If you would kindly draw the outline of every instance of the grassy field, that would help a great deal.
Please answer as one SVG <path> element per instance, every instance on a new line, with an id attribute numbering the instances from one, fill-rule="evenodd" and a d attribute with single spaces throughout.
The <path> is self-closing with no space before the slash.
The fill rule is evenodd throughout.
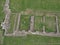
<path id="1" fill-rule="evenodd" d="M 10 17 L 10 22 L 9 20 L 10 24 L 10 28 L 9 28 L 7 33 L 12 33 L 13 31 L 16 18 L 16 14 L 11 14 Z"/>
<path id="2" fill-rule="evenodd" d="M 60 0 L 15 0 L 17 1 L 13 0 L 10 0 L 10 7 L 13 13 L 14 12 L 20 12 L 22 10 L 26 10 L 24 9 L 30 8 L 36 10 L 41 10 L 54 11 L 60 11 Z"/>
<path id="3" fill-rule="evenodd" d="M 55 32 L 56 28 L 55 27 L 55 17 L 53 16 L 46 16 L 46 32 Z"/>
<path id="4" fill-rule="evenodd" d="M 21 15 L 21 19 L 19 28 L 21 29 L 19 30 L 27 30 L 25 31 L 29 30 L 30 22 L 30 16 L 28 15 Z"/>
<path id="5" fill-rule="evenodd" d="M 3 43 L 3 31 L 0 30 L 0 45 L 4 44 Z"/>
<path id="6" fill-rule="evenodd" d="M 19 12 L 28 8 L 29 10 L 29 8 L 35 10 L 40 10 L 53 11 L 60 11 L 60 0 L 15 0 L 17 1 L 13 0 L 10 0 L 10 8 L 12 12 L 13 13 L 13 12 L 16 13 L 18 12 L 19 14 Z M 4 38 L 3 45 L 60 45 L 60 37 L 49 37 L 45 36 L 33 35 L 28 35 L 24 37 L 12 37 L 14 36 L 10 37 L 5 36 Z M 30 24 L 30 15 L 22 15 L 21 17 L 21 21 L 19 26 L 19 30 L 27 30 L 25 31 L 29 30 Z M 54 25 L 55 21 L 55 17 L 50 17 L 46 16 L 46 32 L 54 32 L 55 30 L 55 23 Z M 40 31 L 42 31 L 42 27 L 43 25 L 40 19 L 43 17 L 37 16 L 35 18 L 35 30 Z M 4 2 L 7 0 L 0 0 L 0 24 L 1 26 L 1 22 L 3 22 L 5 15 L 3 11 Z M 13 31 L 15 20 L 16 16 L 17 15 L 13 14 L 10 16 L 10 27 L 8 31 L 8 33 L 12 33 Z M 2 45 L 2 40 L 3 36 L 1 35 L 3 35 L 3 31 L 2 30 L 0 25 L 0 44 L 1 45 Z M 60 29 L 60 16 L 59 18 L 59 31 Z M 16 29 L 17 22 L 17 18 L 16 21 L 15 27 Z"/>
<path id="7" fill-rule="evenodd" d="M 27 35 L 29 36 L 21 37 L 5 37 L 4 41 L 4 45 L 60 45 L 60 37 L 50 37 L 44 36 L 32 35 Z"/>
<path id="8" fill-rule="evenodd" d="M 33 30 L 38 31 L 42 32 L 43 25 L 42 20 L 42 16 L 35 16 L 35 21 L 34 25 L 35 23 L 34 27 L 35 29 Z"/>

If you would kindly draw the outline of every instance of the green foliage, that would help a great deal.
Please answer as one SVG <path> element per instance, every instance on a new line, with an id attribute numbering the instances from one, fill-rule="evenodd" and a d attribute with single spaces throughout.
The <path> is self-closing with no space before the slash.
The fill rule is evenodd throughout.
<path id="1" fill-rule="evenodd" d="M 21 19 L 19 28 L 21 29 L 19 30 L 27 30 L 25 31 L 29 30 L 30 22 L 30 16 L 28 15 L 21 15 Z"/>
<path id="2" fill-rule="evenodd" d="M 42 21 L 42 16 L 35 16 L 35 18 L 34 29 L 36 31 L 42 31 L 42 30 L 44 23 Z"/>
<path id="3" fill-rule="evenodd" d="M 49 37 L 45 36 L 33 35 L 27 35 L 29 36 L 21 37 L 5 37 L 4 40 L 4 45 L 60 45 L 60 37 Z"/>
<path id="4" fill-rule="evenodd" d="M 52 11 L 56 11 L 54 12 L 59 11 L 60 11 L 60 0 L 15 0 L 17 1 L 13 0 L 10 0 L 10 7 L 13 13 L 14 12 L 19 12 L 28 8 L 30 8 L 36 10 L 43 10 Z"/>
<path id="5" fill-rule="evenodd" d="M 50 17 L 46 16 L 46 32 L 55 32 L 56 30 L 56 28 L 55 25 L 56 27 L 55 22 L 56 21 L 54 16 L 48 16 Z"/>
<path id="6" fill-rule="evenodd" d="M 13 33 L 14 25 L 16 19 L 16 15 L 15 14 L 11 14 L 10 17 L 10 21 L 9 19 L 10 24 L 9 22 L 10 26 L 7 33 Z M 17 25 L 16 24 L 16 26 L 17 26 Z"/>

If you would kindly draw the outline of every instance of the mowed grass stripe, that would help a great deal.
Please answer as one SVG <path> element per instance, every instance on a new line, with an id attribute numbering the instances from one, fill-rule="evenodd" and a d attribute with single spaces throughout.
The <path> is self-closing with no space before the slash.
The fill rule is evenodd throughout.
<path id="1" fill-rule="evenodd" d="M 55 32 L 56 30 L 56 24 L 55 26 L 56 21 L 54 16 L 46 16 L 46 32 Z"/>
<path id="2" fill-rule="evenodd" d="M 13 0 L 10 0 L 10 7 L 13 13 L 14 12 L 19 12 L 28 8 L 30 8 L 36 10 L 43 10 L 52 11 L 56 11 L 54 12 L 59 11 L 60 11 L 60 0 L 15 0 L 17 1 Z"/>
<path id="3" fill-rule="evenodd" d="M 10 21 L 10 26 L 7 33 L 13 33 L 14 25 L 15 20 L 16 16 L 15 14 L 11 14 L 10 19 L 9 23 Z"/>
<path id="4" fill-rule="evenodd" d="M 4 45 L 60 45 L 60 37 L 50 37 L 37 35 L 28 35 L 24 37 L 5 37 L 4 40 Z"/>
<path id="5" fill-rule="evenodd" d="M 34 25 L 35 23 L 34 28 L 35 29 L 33 30 L 38 31 L 42 32 L 43 24 L 42 20 L 42 16 L 35 16 L 35 20 Z"/>
<path id="6" fill-rule="evenodd" d="M 21 17 L 19 29 L 21 32 L 23 30 L 28 31 L 30 26 L 30 16 L 28 15 L 21 15 Z"/>

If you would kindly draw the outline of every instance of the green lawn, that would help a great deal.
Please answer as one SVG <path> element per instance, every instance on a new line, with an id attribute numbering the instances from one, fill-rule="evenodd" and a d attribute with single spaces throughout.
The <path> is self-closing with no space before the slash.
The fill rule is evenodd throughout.
<path id="1" fill-rule="evenodd" d="M 56 30 L 56 28 L 55 25 L 56 27 L 55 22 L 55 17 L 53 16 L 46 16 L 46 32 L 55 32 Z"/>
<path id="2" fill-rule="evenodd" d="M 30 8 L 36 10 L 41 10 L 54 11 L 60 11 L 60 0 L 15 0 L 17 1 L 13 0 L 10 0 L 10 7 L 13 13 L 14 12 L 20 12 L 22 10 L 26 10 L 24 9 Z"/>
<path id="3" fill-rule="evenodd" d="M 10 7 L 13 13 L 14 12 L 19 12 L 25 8 L 23 7 L 24 5 L 24 0 L 15 0 L 17 1 L 14 0 L 10 0 Z"/>
<path id="4" fill-rule="evenodd" d="M 27 35 L 29 36 L 21 37 L 5 37 L 4 40 L 4 45 L 60 45 L 60 37 L 50 37 L 44 36 L 32 35 Z"/>
<path id="5" fill-rule="evenodd" d="M 40 31 L 41 32 L 43 27 L 42 18 L 42 16 L 35 16 L 35 20 L 34 25 L 35 23 L 34 28 L 35 31 Z"/>
<path id="6" fill-rule="evenodd" d="M 0 45 L 4 44 L 3 43 L 3 31 L 0 30 Z"/>
<path id="7" fill-rule="evenodd" d="M 24 30 L 28 31 L 29 30 L 30 22 L 30 16 L 28 15 L 21 15 L 21 19 L 19 28 L 20 30 Z"/>
<path id="8" fill-rule="evenodd" d="M 12 33 L 14 28 L 14 24 L 16 19 L 16 14 L 11 14 L 10 16 L 10 20 L 9 23 L 10 21 L 10 26 L 7 33 Z"/>

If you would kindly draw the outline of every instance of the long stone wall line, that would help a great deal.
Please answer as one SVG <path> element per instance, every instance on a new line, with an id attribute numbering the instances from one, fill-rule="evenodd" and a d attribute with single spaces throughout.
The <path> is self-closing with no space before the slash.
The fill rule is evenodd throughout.
<path id="1" fill-rule="evenodd" d="M 45 36 L 56 37 L 60 37 L 60 32 L 59 34 L 53 33 L 48 33 L 36 32 L 26 32 L 18 31 L 14 34 L 16 35 L 12 34 L 6 34 L 5 36 L 27 36 L 27 34 L 39 35 Z"/>
<path id="2" fill-rule="evenodd" d="M 9 27 L 9 23 L 11 12 L 9 8 L 9 1 L 11 0 L 6 0 L 5 4 L 3 9 L 6 16 L 5 15 L 5 19 L 3 23 L 2 24 L 2 28 L 5 29 L 5 34 L 6 34 Z"/>

